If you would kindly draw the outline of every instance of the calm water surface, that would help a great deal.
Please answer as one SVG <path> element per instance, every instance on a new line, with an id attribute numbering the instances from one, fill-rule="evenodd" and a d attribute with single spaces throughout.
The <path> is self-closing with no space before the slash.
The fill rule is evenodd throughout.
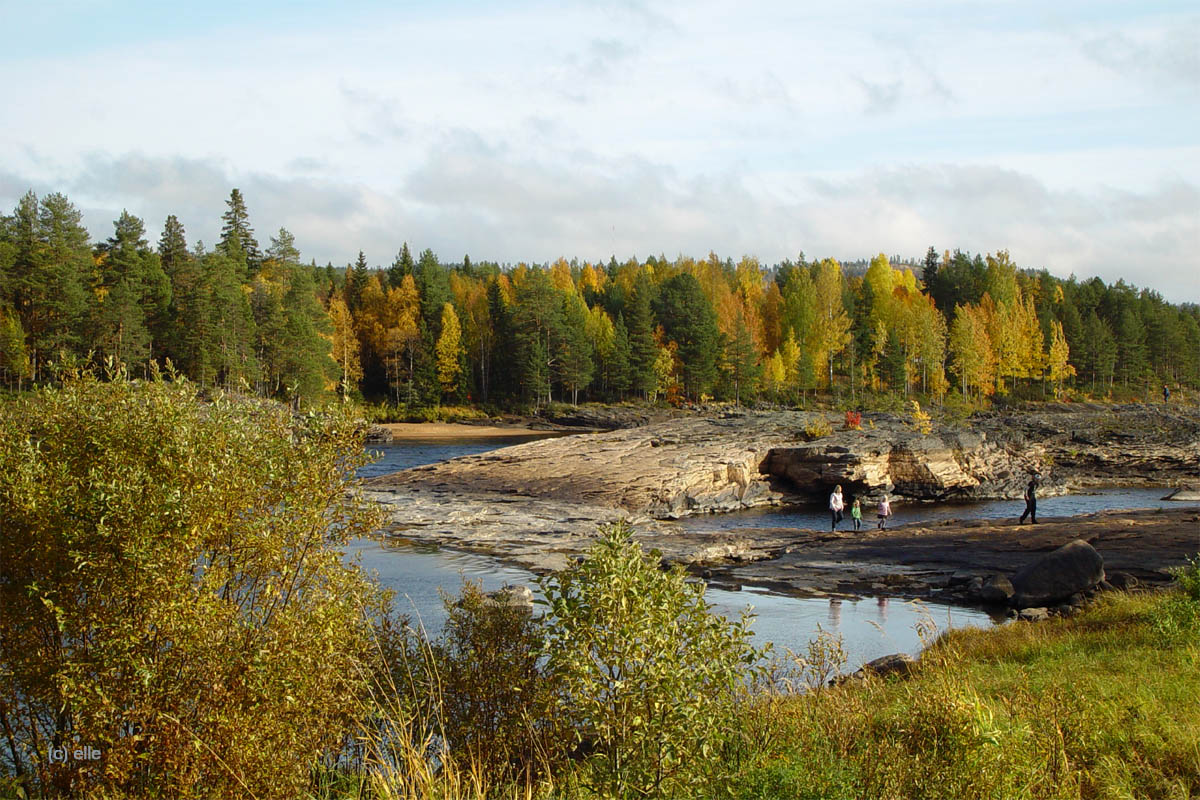
<path id="1" fill-rule="evenodd" d="M 918 653 L 922 647 L 915 626 L 921 618 L 929 618 L 940 628 L 992 625 L 992 618 L 980 611 L 935 604 L 913 603 L 884 598 L 866 598 L 856 601 L 790 597 L 753 589 L 734 591 L 709 587 L 705 597 L 723 614 L 734 616 L 750 605 L 756 615 L 753 627 L 758 642 L 773 642 L 777 648 L 799 650 L 822 629 L 842 635 L 851 669 L 874 658 L 894 652 Z M 365 569 L 376 574 L 382 585 L 395 591 L 397 610 L 421 621 L 431 633 L 441 629 L 445 619 L 440 593 L 457 594 L 464 580 L 479 582 L 488 591 L 510 584 L 534 585 L 534 575 L 484 556 L 363 539 L 352 542 L 347 555 L 358 560 Z M 390 445 L 371 445 L 367 448 L 379 454 L 379 461 L 363 469 L 361 475 L 368 477 L 516 444 L 521 440 L 497 439 L 407 441 Z M 771 526 L 823 529 L 830 523 L 822 506 L 772 508 L 685 519 L 681 523 L 691 530 L 719 530 L 732 527 Z M 1086 494 L 1039 499 L 1040 516 L 1066 516 L 1114 508 L 1155 508 L 1173 505 L 1160 499 L 1166 492 L 1161 489 L 1112 489 Z M 969 504 L 925 504 L 894 502 L 892 524 L 953 518 L 999 518 L 1021 514 L 1022 501 L 989 501 Z M 874 507 L 864 508 L 864 522 L 874 524 Z M 534 433 L 529 440 L 545 437 Z"/>

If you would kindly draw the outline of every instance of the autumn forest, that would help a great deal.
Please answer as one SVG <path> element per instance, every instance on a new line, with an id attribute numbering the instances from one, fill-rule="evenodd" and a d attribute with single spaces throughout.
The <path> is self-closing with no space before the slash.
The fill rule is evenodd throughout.
<path id="1" fill-rule="evenodd" d="M 850 403 L 881 397 L 981 402 L 995 395 L 1035 398 L 1141 396 L 1164 385 L 1196 387 L 1200 382 L 1200 305 L 1169 305 L 1154 291 L 1019 268 L 1002 249 L 991 255 L 929 249 L 923 260 L 905 264 L 880 255 L 865 265 L 799 258 L 767 266 L 752 258 L 688 257 L 506 265 L 463 257 L 460 263 L 445 264 L 428 248 L 414 255 L 406 242 L 388 267 L 373 267 L 363 253 L 348 266 L 305 264 L 293 235 L 283 228 L 260 250 L 243 196 L 235 188 L 228 198 L 221 238 L 212 249 L 188 241 L 183 222 L 169 215 L 154 245 L 142 219 L 124 211 L 106 240 L 93 244 L 78 210 L 64 194 L 25 195 L 10 216 L 0 216 L 0 383 L 14 389 L 46 380 L 58 359 L 124 362 L 132 367 L 166 361 L 201 386 L 243 387 L 285 401 L 312 401 L 338 394 L 412 409 L 466 403 L 502 408 L 540 406 L 553 401 L 644 399 L 682 403 L 708 400 L 802 402 L 816 392 Z"/>

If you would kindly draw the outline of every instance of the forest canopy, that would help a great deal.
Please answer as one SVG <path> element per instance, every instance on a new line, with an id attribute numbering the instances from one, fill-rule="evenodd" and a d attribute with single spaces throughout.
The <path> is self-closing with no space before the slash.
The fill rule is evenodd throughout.
<path id="1" fill-rule="evenodd" d="M 1200 386 L 1200 305 L 1170 305 L 1158 293 L 1119 281 L 1061 279 L 1044 270 L 1020 269 L 1003 249 L 986 255 L 930 248 L 923 260 L 903 263 L 882 254 L 862 265 L 800 256 L 768 266 L 751 257 L 656 257 L 507 265 L 486 261 L 443 262 L 428 248 L 415 255 L 406 241 L 387 267 L 371 265 L 364 253 L 345 266 L 305 264 L 294 236 L 283 227 L 260 249 L 242 193 L 232 189 L 216 246 L 188 242 L 183 222 L 168 215 L 154 244 L 143 220 L 123 211 L 106 240 L 92 243 L 79 211 L 64 194 L 26 194 L 0 223 L 0 382 L 14 389 L 49 379 L 48 367 L 64 355 L 99 364 L 110 358 L 138 370 L 165 360 L 201 387 L 243 388 L 285 401 L 312 401 L 337 394 L 419 408 L 449 403 L 538 406 L 554 401 L 645 399 L 796 402 L 813 390 L 852 400 L 878 394 L 978 401 L 997 394 L 1135 396 L 1160 385 Z"/>

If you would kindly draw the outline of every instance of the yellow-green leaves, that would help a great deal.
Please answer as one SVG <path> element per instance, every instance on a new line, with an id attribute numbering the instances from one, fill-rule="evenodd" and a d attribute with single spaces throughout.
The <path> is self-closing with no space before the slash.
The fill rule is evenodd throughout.
<path id="1" fill-rule="evenodd" d="M 134 382 L 119 372 L 102 381 L 88 374 L 64 374 L 62 383 L 0 404 L 0 700 L 8 719 L 6 750 L 20 754 L 18 770 L 49 792 L 70 784 L 78 795 L 294 797 L 308 780 L 312 754 L 339 748 L 365 698 L 357 676 L 369 654 L 366 609 L 376 605 L 376 590 L 343 565 L 331 543 L 373 529 L 377 515 L 346 494 L 364 457 L 357 424 L 339 415 L 297 415 L 276 403 L 221 394 L 202 402 L 193 384 L 161 378 Z M 98 748 L 104 757 L 94 768 L 49 763 L 42 743 L 58 738 Z"/>

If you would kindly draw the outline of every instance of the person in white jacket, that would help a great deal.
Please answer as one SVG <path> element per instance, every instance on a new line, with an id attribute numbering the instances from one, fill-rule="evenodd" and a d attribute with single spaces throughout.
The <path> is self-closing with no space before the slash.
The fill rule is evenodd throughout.
<path id="1" fill-rule="evenodd" d="M 837 485 L 829 500 L 829 508 L 831 512 L 832 525 L 831 530 L 836 530 L 838 523 L 842 520 L 843 516 L 844 503 L 841 486 Z"/>

